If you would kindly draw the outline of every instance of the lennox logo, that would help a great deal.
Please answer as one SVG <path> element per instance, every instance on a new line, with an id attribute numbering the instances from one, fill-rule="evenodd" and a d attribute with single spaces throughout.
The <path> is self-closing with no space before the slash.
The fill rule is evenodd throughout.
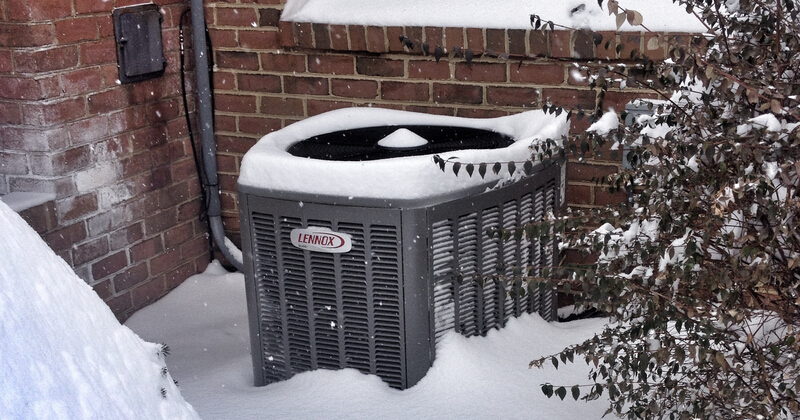
<path id="1" fill-rule="evenodd" d="M 349 252 L 352 247 L 352 241 L 350 235 L 342 233 L 334 232 L 325 228 L 313 227 L 309 227 L 304 229 L 295 229 L 291 231 L 290 237 L 292 244 L 296 247 L 307 250 L 314 251 L 332 253 L 342 253 Z"/>

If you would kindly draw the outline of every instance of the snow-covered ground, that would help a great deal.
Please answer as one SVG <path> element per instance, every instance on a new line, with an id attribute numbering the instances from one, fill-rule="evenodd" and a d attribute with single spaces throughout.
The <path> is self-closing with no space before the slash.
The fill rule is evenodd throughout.
<path id="1" fill-rule="evenodd" d="M 321 370 L 299 374 L 287 381 L 254 388 L 249 345 L 244 280 L 240 273 L 229 274 L 215 262 L 202 274 L 191 277 L 162 300 L 134 314 L 125 324 L 147 341 L 168 343 L 171 351 L 167 364 L 183 395 L 204 419 L 470 419 L 600 419 L 607 406 L 607 400 L 589 402 L 545 398 L 539 386 L 547 382 L 566 385 L 589 384 L 588 367 L 582 362 L 553 369 L 528 369 L 529 361 L 539 356 L 556 352 L 570 344 L 581 342 L 603 327 L 605 319 L 594 319 L 560 323 L 547 323 L 535 314 L 512 320 L 504 330 L 491 331 L 487 337 L 468 338 L 452 333 L 437 347 L 437 358 L 427 375 L 415 386 L 403 392 L 390 388 L 376 376 L 365 375 L 351 369 L 338 371 Z"/>

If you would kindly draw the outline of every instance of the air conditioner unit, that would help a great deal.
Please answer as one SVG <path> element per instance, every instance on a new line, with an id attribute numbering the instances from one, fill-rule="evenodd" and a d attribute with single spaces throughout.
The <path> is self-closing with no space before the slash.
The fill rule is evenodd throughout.
<path id="1" fill-rule="evenodd" d="M 558 140 L 568 130 L 564 121 L 539 111 L 494 119 L 470 119 L 441 117 L 397 111 L 359 108 L 335 111 L 298 122 L 264 137 L 244 156 L 239 183 L 239 203 L 255 385 L 269 384 L 309 370 L 351 368 L 377 375 L 393 387 L 405 390 L 424 376 L 434 360 L 436 342 L 451 329 L 471 337 L 505 325 L 509 318 L 536 311 L 546 320 L 555 320 L 556 303 L 553 290 L 525 290 L 492 278 L 499 270 L 513 280 L 516 266 L 538 271 L 557 263 L 555 240 L 543 242 L 514 239 L 504 242 L 489 237 L 488 230 L 517 227 L 558 213 L 564 201 L 565 166 L 557 160 L 536 164 L 532 170 L 478 174 L 477 164 L 471 177 L 462 169 L 457 177 L 450 163 L 442 172 L 432 159 L 432 152 L 451 162 L 504 162 L 530 159 L 530 144 L 549 138 Z"/>

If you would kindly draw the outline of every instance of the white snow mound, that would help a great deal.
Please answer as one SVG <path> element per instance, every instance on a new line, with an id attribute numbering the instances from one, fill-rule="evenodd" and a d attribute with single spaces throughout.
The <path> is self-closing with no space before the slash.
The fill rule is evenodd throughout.
<path id="1" fill-rule="evenodd" d="M 160 345 L 145 342 L 130 330 L 119 323 L 109 308 L 73 270 L 45 244 L 34 230 L 5 204 L 0 201 L 0 226 L 4 227 L 0 241 L 0 373 L 0 419 L 198 419 L 196 412 L 182 397 L 165 367 Z"/>
<path id="2" fill-rule="evenodd" d="M 411 200 L 440 196 L 475 186 L 490 185 L 519 175 L 522 165 L 518 165 L 517 173 L 513 175 L 504 170 L 497 175 L 488 170 L 484 179 L 476 174 L 470 177 L 463 171 L 455 177 L 449 164 L 444 172 L 434 163 L 431 155 L 427 155 L 354 162 L 320 160 L 293 156 L 286 151 L 291 145 L 316 135 L 348 129 L 384 125 L 410 125 L 459 126 L 490 130 L 515 138 L 516 142 L 505 148 L 479 150 L 462 150 L 439 154 L 443 159 L 476 164 L 527 160 L 531 158 L 531 145 L 549 139 L 559 141 L 568 134 L 569 124 L 564 114 L 558 116 L 537 110 L 499 118 L 475 119 L 443 116 L 375 108 L 346 108 L 308 118 L 265 136 L 244 155 L 238 184 L 273 191 L 298 192 L 331 196 L 405 200 Z"/>

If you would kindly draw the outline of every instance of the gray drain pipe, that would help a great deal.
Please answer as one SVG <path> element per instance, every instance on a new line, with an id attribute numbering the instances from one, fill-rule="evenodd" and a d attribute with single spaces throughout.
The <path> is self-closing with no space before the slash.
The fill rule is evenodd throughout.
<path id="1" fill-rule="evenodd" d="M 222 220 L 216 157 L 216 146 L 214 138 L 213 109 L 212 93 L 210 86 L 208 51 L 205 36 L 205 20 L 203 0 L 191 0 L 190 4 L 191 10 L 193 46 L 197 81 L 198 101 L 198 112 L 202 146 L 202 159 L 207 179 L 208 204 L 207 215 L 211 229 L 212 238 L 225 257 L 237 270 L 242 271 L 243 267 L 241 253 L 225 236 Z"/>

